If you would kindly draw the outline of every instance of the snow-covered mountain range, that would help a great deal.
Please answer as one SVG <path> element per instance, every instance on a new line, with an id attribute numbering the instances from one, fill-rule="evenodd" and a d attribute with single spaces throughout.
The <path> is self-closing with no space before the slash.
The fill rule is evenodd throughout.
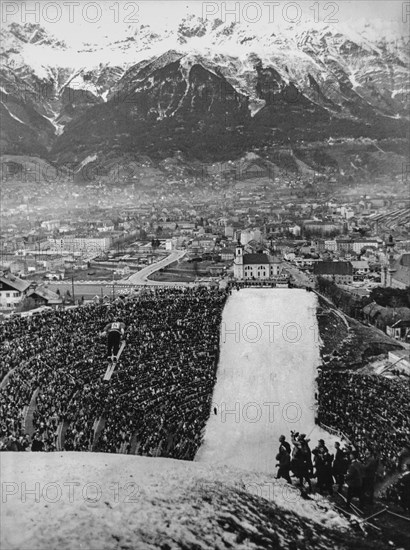
<path id="1" fill-rule="evenodd" d="M 2 31 L 2 63 L 0 71 L 2 128 L 1 153 L 36 155 L 58 163 L 70 162 L 79 165 L 88 157 L 96 157 L 96 162 L 132 154 L 144 154 L 156 159 L 164 159 L 180 151 L 186 159 L 205 161 L 235 158 L 251 150 L 266 151 L 276 145 L 294 147 L 304 143 L 321 142 L 333 138 L 406 139 L 410 98 L 408 40 L 397 31 L 378 22 L 362 26 L 360 31 L 325 24 L 282 26 L 268 26 L 205 20 L 195 17 L 184 18 L 176 27 L 159 33 L 147 25 L 130 25 L 122 39 L 76 48 L 53 36 L 38 25 L 13 23 Z"/>

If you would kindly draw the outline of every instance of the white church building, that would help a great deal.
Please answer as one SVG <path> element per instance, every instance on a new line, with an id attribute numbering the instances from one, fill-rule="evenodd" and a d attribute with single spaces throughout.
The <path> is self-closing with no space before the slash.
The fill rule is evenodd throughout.
<path id="1" fill-rule="evenodd" d="M 235 251 L 234 266 L 234 278 L 238 280 L 245 279 L 260 280 L 273 279 L 281 275 L 282 271 L 282 261 L 273 258 L 265 253 L 244 253 L 244 249 L 242 245 L 238 244 Z"/>

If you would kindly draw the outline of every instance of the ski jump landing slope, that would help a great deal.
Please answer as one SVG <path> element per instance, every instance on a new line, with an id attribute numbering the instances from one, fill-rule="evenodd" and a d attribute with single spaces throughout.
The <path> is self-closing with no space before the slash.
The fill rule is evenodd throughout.
<path id="1" fill-rule="evenodd" d="M 315 380 L 320 362 L 318 326 L 316 316 L 317 296 L 302 289 L 255 289 L 234 290 L 224 309 L 221 330 L 220 356 L 210 418 L 205 428 L 204 441 L 194 460 L 203 462 L 225 464 L 254 471 L 273 472 L 275 468 L 279 437 L 282 433 L 290 441 L 290 431 L 295 430 L 305 434 L 315 446 L 319 438 L 323 438 L 328 446 L 333 444 L 335 438 L 314 424 L 315 394 Z"/>

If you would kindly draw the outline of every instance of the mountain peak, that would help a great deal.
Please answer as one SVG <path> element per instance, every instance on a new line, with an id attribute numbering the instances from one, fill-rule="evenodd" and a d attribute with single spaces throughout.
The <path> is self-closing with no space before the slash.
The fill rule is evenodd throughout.
<path id="1" fill-rule="evenodd" d="M 67 48 L 66 43 L 51 34 L 43 27 L 38 24 L 28 22 L 24 24 L 20 24 L 12 21 L 8 28 L 2 29 L 7 31 L 20 41 L 27 44 L 47 45 L 62 48 Z"/>

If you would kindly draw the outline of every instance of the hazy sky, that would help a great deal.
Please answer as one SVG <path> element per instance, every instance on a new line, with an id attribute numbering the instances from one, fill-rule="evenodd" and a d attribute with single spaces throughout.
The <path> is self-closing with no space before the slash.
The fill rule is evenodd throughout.
<path id="1" fill-rule="evenodd" d="M 220 19 L 269 24 L 289 24 L 293 22 L 309 22 L 313 24 L 320 22 L 334 24 L 351 22 L 357 27 L 358 21 L 363 20 L 363 24 L 372 19 L 381 19 L 386 22 L 402 22 L 402 34 L 409 35 L 410 9 L 410 2 L 390 0 L 321 1 L 307 0 L 290 1 L 276 0 L 229 2 L 213 1 L 158 1 L 152 0 L 140 1 L 114 0 L 94 1 L 85 0 L 35 1 L 21 2 L 1 0 L 2 26 L 13 21 L 21 23 L 28 22 L 38 22 L 54 34 L 69 42 L 97 42 L 105 35 L 109 35 L 113 39 L 120 38 L 124 28 L 130 25 L 147 24 L 156 27 L 174 26 L 178 20 L 187 15 Z M 230 13 L 236 8 L 236 14 Z"/>

